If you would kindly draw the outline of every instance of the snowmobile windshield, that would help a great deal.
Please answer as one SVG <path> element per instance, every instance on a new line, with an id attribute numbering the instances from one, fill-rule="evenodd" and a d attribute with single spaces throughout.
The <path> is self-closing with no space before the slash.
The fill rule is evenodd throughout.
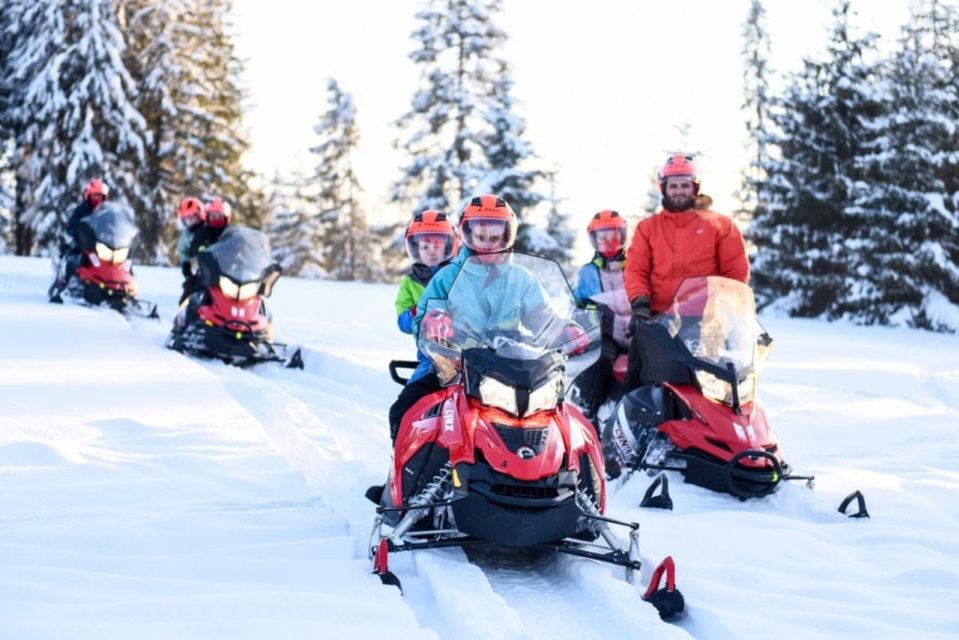
<path id="1" fill-rule="evenodd" d="M 125 204 L 114 202 L 106 202 L 98 207 L 95 212 L 81 221 L 93 231 L 95 242 L 104 244 L 111 250 L 131 248 L 138 235 L 138 228 L 135 223 L 132 209 Z"/>
<path id="2" fill-rule="evenodd" d="M 265 272 L 273 263 L 269 242 L 265 234 L 257 230 L 241 226 L 231 226 L 226 229 L 215 243 L 207 249 L 214 257 L 220 274 L 228 278 L 239 286 L 245 283 L 259 282 L 263 277 Z"/>
<path id="3" fill-rule="evenodd" d="M 743 403 L 751 402 L 755 399 L 756 380 L 759 370 L 769 351 L 772 341 L 757 319 L 754 296 L 750 287 L 739 281 L 717 276 L 688 278 L 680 285 L 669 308 L 655 319 L 675 338 L 679 339 L 694 358 L 736 373 L 739 401 Z M 706 371 L 696 370 L 695 374 L 705 396 L 730 405 L 734 400 L 732 384 Z"/>
<path id="4" fill-rule="evenodd" d="M 584 369 L 595 362 L 599 354 L 599 313 L 594 309 L 579 309 L 561 269 L 555 261 L 512 252 L 471 256 L 443 268 L 456 270 L 446 298 L 429 300 L 419 327 L 418 346 L 433 364 L 442 381 L 449 383 L 458 373 L 464 352 L 473 349 L 491 350 L 496 356 L 514 362 L 547 360 L 560 354 L 567 380 L 571 380 Z"/>

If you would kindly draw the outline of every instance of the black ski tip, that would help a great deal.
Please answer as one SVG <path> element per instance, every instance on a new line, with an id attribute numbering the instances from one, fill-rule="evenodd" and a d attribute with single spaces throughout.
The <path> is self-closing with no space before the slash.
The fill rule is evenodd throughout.
<path id="1" fill-rule="evenodd" d="M 672 620 L 684 612 L 685 608 L 685 602 L 682 594 L 677 588 L 671 591 L 665 588 L 661 588 L 645 599 L 656 608 L 662 620 L 667 621 Z"/>
<path id="2" fill-rule="evenodd" d="M 304 362 L 302 356 L 301 349 L 297 348 L 285 366 L 288 368 L 304 370 Z"/>
<path id="3" fill-rule="evenodd" d="M 394 573 L 390 571 L 384 572 L 386 573 L 378 574 L 381 580 L 382 584 L 389 586 L 394 586 L 399 588 L 401 595 L 403 591 L 401 583 L 398 577 Z"/>
<path id="4" fill-rule="evenodd" d="M 367 489 L 365 493 L 365 497 L 376 505 L 380 505 L 380 501 L 383 493 L 385 489 L 385 485 L 372 485 Z"/>
<path id="5" fill-rule="evenodd" d="M 855 518 L 869 518 L 870 516 L 867 510 L 864 497 L 860 490 L 856 490 L 849 494 L 840 504 L 838 508 L 839 512 L 845 515 L 847 507 L 855 499 L 857 503 L 857 512 L 848 515 L 848 517 Z"/>
<path id="6" fill-rule="evenodd" d="M 669 510 L 673 510 L 673 503 L 669 494 L 668 487 L 668 480 L 664 472 L 661 472 L 650 485 L 646 491 L 639 507 L 664 509 Z M 661 486 L 661 492 L 657 495 L 653 495 L 656 489 Z"/>
<path id="7" fill-rule="evenodd" d="M 150 312 L 147 317 L 150 319 L 154 319 L 159 320 L 160 316 L 158 312 L 158 308 L 156 304 L 154 304 Z"/>

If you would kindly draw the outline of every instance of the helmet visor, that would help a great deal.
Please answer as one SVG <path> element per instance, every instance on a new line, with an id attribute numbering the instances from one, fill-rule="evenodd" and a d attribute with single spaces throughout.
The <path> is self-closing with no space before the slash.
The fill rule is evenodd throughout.
<path id="1" fill-rule="evenodd" d="M 488 253 L 498 251 L 506 248 L 509 239 L 509 226 L 505 220 L 501 219 L 471 218 L 465 228 L 467 246 L 479 253 Z"/>

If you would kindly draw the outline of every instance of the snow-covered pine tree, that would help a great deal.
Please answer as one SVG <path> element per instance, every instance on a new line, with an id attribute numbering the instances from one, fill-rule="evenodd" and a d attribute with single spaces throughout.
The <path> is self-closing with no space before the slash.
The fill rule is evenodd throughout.
<path id="1" fill-rule="evenodd" d="M 17 35 L 9 62 L 17 88 L 14 115 L 16 134 L 15 158 L 17 186 L 17 252 L 26 255 L 37 249 L 44 255 L 56 250 L 71 207 L 77 203 L 85 180 L 99 175 L 112 187 L 111 199 L 140 200 L 136 170 L 142 158 L 146 133 L 145 122 L 130 100 L 137 89 L 122 63 L 124 42 L 118 27 L 113 0 L 33 0 L 23 3 L 17 22 Z"/>
<path id="2" fill-rule="evenodd" d="M 312 180 L 318 191 L 318 222 L 314 246 L 323 251 L 323 266 L 332 278 L 340 280 L 369 280 L 371 240 L 360 198 L 362 190 L 353 166 L 353 155 L 359 142 L 359 132 L 356 122 L 356 114 L 352 96 L 341 90 L 336 80 L 331 78 L 327 84 L 327 109 L 314 129 L 321 141 L 309 150 L 317 156 L 318 162 Z"/>
<path id="3" fill-rule="evenodd" d="M 140 90 L 133 100 L 152 134 L 140 173 L 143 201 L 135 204 L 143 242 L 143 253 L 151 262 L 166 263 L 175 243 L 176 230 L 174 213 L 180 200 L 187 196 L 201 197 L 215 190 L 197 184 L 194 174 L 201 147 L 193 137 L 200 117 L 196 103 L 201 88 L 200 71 L 193 57 L 201 34 L 188 21 L 186 0 L 129 0 L 121 5 L 121 18 L 125 19 L 128 47 L 126 63 Z"/>
<path id="4" fill-rule="evenodd" d="M 769 73 L 770 42 L 765 26 L 765 10 L 760 0 L 751 0 L 747 18 L 742 28 L 743 44 L 742 54 L 744 62 L 743 78 L 744 96 L 742 107 L 746 117 L 746 148 L 749 160 L 743 171 L 738 196 L 740 205 L 733 215 L 740 224 L 747 224 L 758 207 L 764 206 L 763 187 L 765 180 L 762 168 L 768 164 L 767 158 L 768 152 L 767 112 L 770 100 Z"/>
<path id="5" fill-rule="evenodd" d="M 261 227 L 264 222 L 263 204 L 266 199 L 261 190 L 253 186 L 254 174 L 242 164 L 242 154 L 250 146 L 241 129 L 243 92 L 239 81 L 243 65 L 235 53 L 227 17 L 232 6 L 232 0 L 184 0 L 187 4 L 186 23 L 181 27 L 186 31 L 192 31 L 193 36 L 183 54 L 192 56 L 199 70 L 199 83 L 193 120 L 193 133 L 189 143 L 195 155 L 191 163 L 192 187 L 202 189 L 207 197 L 220 196 L 232 203 L 236 222 Z"/>
<path id="6" fill-rule="evenodd" d="M 541 243 L 536 240 L 544 234 L 530 223 L 528 215 L 537 204 L 544 200 L 544 196 L 537 188 L 537 183 L 546 177 L 544 170 L 528 167 L 535 156 L 531 145 L 524 139 L 525 122 L 516 112 L 516 103 L 511 94 L 513 83 L 508 62 L 499 60 L 499 69 L 491 84 L 492 93 L 489 97 L 485 117 L 489 130 L 483 133 L 482 142 L 489 170 L 477 190 L 500 195 L 509 203 L 520 220 L 515 247 L 517 251 L 548 255 L 562 264 L 570 259 L 574 233 L 565 225 L 567 218 L 560 214 L 553 203 L 548 214 L 546 234 L 552 241 L 554 248 L 543 254 Z M 554 172 L 550 179 L 552 184 L 556 177 Z"/>
<path id="7" fill-rule="evenodd" d="M 959 88 L 952 78 L 948 39 L 943 37 L 942 26 L 949 19 L 940 1 L 929 0 L 916 7 L 909 23 L 904 27 L 899 49 L 888 62 L 882 88 L 889 111 L 871 123 L 873 136 L 859 161 L 864 175 L 856 190 L 856 202 L 848 209 L 864 220 L 858 234 L 866 250 L 862 251 L 858 271 L 860 281 L 838 307 L 849 319 L 866 324 L 890 324 L 959 332 L 959 217 L 956 202 L 950 196 L 944 177 L 955 170 L 959 154 L 956 141 L 959 128 Z"/>
<path id="8" fill-rule="evenodd" d="M 546 224 L 544 228 L 529 224 L 521 228 L 521 234 L 517 240 L 517 250 L 555 260 L 567 273 L 572 266 L 573 248 L 576 236 L 570 224 L 570 214 L 561 209 L 562 199 L 557 194 L 557 169 L 550 169 L 542 172 L 550 188 L 549 194 L 545 199 L 549 206 L 546 216 Z M 518 246 L 521 238 L 525 246 Z M 501 193 L 493 189 L 492 193 Z"/>
<path id="9" fill-rule="evenodd" d="M 285 180 L 275 175 L 266 208 L 270 215 L 269 233 L 274 256 L 288 275 L 312 278 L 328 278 L 329 274 L 324 265 L 323 229 L 317 210 L 318 202 L 315 194 L 309 193 L 312 186 L 307 176 L 297 171 L 291 179 Z"/>
<path id="10" fill-rule="evenodd" d="M 13 48 L 14 36 L 13 32 L 15 9 L 19 1 L 10 0 L 0 4 L 0 253 L 5 253 L 8 246 L 13 244 L 13 194 L 12 157 L 14 133 L 13 129 L 12 108 L 13 87 L 10 81 L 12 77 L 12 69 L 7 68 Z"/>
<path id="11" fill-rule="evenodd" d="M 858 268 L 868 247 L 859 237 L 868 220 L 848 209 L 853 200 L 853 188 L 861 176 L 857 162 L 868 134 L 866 123 L 880 114 L 881 105 L 872 91 L 877 81 L 873 34 L 854 39 L 849 32 L 850 0 L 841 0 L 833 11 L 834 23 L 826 56 L 819 60 L 805 58 L 802 70 L 790 76 L 785 92 L 771 101 L 769 116 L 774 129 L 775 154 L 771 153 L 763 170 L 769 178 L 763 188 L 769 205 L 757 210 L 746 236 L 758 248 L 753 263 L 753 281 L 760 306 L 776 301 L 778 307 L 792 315 L 834 318 L 842 314 L 839 305 L 859 279 Z"/>
<path id="12" fill-rule="evenodd" d="M 420 26 L 411 34 L 420 46 L 409 55 L 422 68 L 420 85 L 413 97 L 411 110 L 397 120 L 401 138 L 395 143 L 410 158 L 401 178 L 394 185 L 393 200 L 410 207 L 410 214 L 429 208 L 449 212 L 475 192 L 490 169 L 482 143 L 485 134 L 491 131 L 483 116 L 490 111 L 490 97 L 494 95 L 493 82 L 498 79 L 500 60 L 495 54 L 507 36 L 491 20 L 500 9 L 500 0 L 429 0 L 427 7 L 415 14 Z"/>

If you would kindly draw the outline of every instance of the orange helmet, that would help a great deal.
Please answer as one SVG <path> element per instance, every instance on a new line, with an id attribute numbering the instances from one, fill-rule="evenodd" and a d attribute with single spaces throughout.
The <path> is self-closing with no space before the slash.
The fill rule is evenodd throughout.
<path id="1" fill-rule="evenodd" d="M 590 241 L 595 251 L 607 258 L 611 258 L 621 252 L 626 243 L 627 231 L 627 225 L 625 220 L 616 210 L 603 210 L 594 215 L 588 226 Z M 612 230 L 618 231 L 617 236 L 611 240 L 604 238 L 602 242 L 597 240 L 597 231 Z"/>
<path id="2" fill-rule="evenodd" d="M 406 232 L 406 247 L 408 255 L 416 262 L 422 262 L 419 250 L 419 241 L 433 237 L 444 242 L 444 252 L 439 264 L 448 260 L 458 251 L 458 240 L 452 222 L 445 213 L 430 209 L 415 215 L 408 225 Z"/>
<path id="3" fill-rule="evenodd" d="M 230 205 L 220 197 L 215 197 L 206 204 L 204 211 L 204 217 L 207 225 L 211 227 L 220 228 L 224 227 L 229 223 L 232 213 Z"/>
<path id="4" fill-rule="evenodd" d="M 664 196 L 666 192 L 666 178 L 680 176 L 689 177 L 693 183 L 694 195 L 699 193 L 700 184 L 700 180 L 698 172 L 691 155 L 680 153 L 672 156 L 668 159 L 660 170 L 658 176 L 661 192 Z"/>
<path id="5" fill-rule="evenodd" d="M 204 207 L 202 203 L 198 198 L 192 197 L 187 197 L 182 199 L 179 205 L 177 213 L 178 219 L 183 220 L 186 218 L 193 216 L 197 216 L 201 221 L 205 219 L 204 212 Z"/>
<path id="6" fill-rule="evenodd" d="M 87 182 L 83 192 L 84 199 L 89 200 L 94 196 L 100 196 L 101 201 L 106 199 L 109 194 L 109 189 L 100 178 L 96 177 Z"/>
<path id="7" fill-rule="evenodd" d="M 473 198 L 465 205 L 460 214 L 459 226 L 461 239 L 467 247 L 476 253 L 482 254 L 499 252 L 511 249 L 516 239 L 517 225 L 516 215 L 504 199 L 495 195 L 485 194 Z M 474 235 L 478 230 L 484 230 L 482 234 Z M 481 248 L 477 243 L 483 244 Z M 495 246 L 487 246 L 495 243 Z"/>

